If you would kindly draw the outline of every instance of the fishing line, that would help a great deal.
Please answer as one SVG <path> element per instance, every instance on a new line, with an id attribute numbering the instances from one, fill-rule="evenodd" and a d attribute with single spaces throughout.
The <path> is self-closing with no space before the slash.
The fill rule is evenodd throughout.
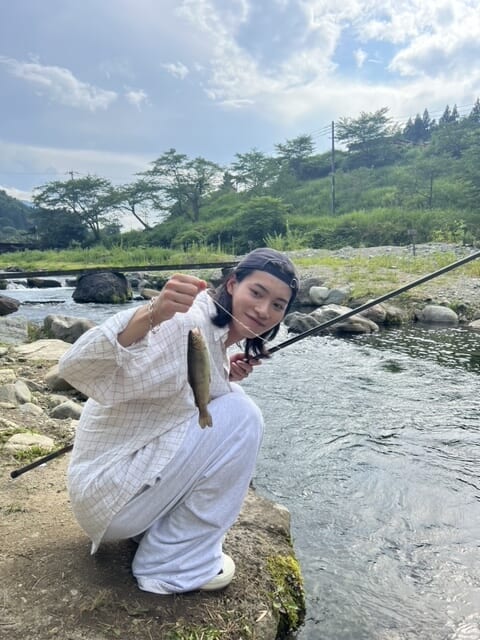
<path id="1" fill-rule="evenodd" d="M 217 301 L 214 299 L 215 304 L 219 307 L 236 322 L 241 326 L 263 342 L 267 342 L 267 339 L 258 334 L 256 334 L 253 330 L 243 323 L 237 318 L 227 309 Z"/>

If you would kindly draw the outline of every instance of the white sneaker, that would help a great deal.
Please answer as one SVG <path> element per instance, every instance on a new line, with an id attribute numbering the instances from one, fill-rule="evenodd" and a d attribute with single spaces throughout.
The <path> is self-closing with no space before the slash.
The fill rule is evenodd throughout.
<path id="1" fill-rule="evenodd" d="M 232 558 L 226 554 L 222 552 L 223 562 L 223 568 L 218 574 L 204 585 L 200 587 L 200 591 L 214 591 L 223 589 L 231 583 L 235 573 L 235 564 Z"/>

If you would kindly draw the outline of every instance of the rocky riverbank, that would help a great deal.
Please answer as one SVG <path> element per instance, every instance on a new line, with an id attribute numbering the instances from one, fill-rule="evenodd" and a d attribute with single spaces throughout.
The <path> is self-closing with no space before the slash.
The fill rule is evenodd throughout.
<path id="1" fill-rule="evenodd" d="M 250 490 L 239 518 L 225 540 L 224 549 L 236 560 L 237 572 L 233 582 L 225 591 L 216 593 L 199 592 L 169 597 L 161 597 L 138 590 L 129 570 L 135 547 L 131 542 L 103 545 L 95 556 L 90 556 L 88 539 L 75 522 L 69 506 L 65 480 L 68 453 L 12 479 L 9 474 L 50 451 L 71 442 L 84 399 L 56 375 L 56 361 L 70 345 L 59 339 L 42 339 L 29 343 L 0 346 L 0 515 L 2 526 L 0 577 L 2 589 L 0 636 L 16 640 L 46 640 L 52 637 L 67 640 L 198 640 L 239 640 L 243 639 L 275 640 L 301 625 L 305 607 L 301 573 L 291 544 L 289 511 Z"/>

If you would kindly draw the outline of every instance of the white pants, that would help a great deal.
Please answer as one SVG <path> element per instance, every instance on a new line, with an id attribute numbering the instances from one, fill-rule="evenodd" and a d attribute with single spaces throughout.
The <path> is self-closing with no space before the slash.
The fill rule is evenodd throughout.
<path id="1" fill-rule="evenodd" d="M 134 537 L 143 532 L 132 566 L 133 573 L 141 589 L 157 593 L 182 592 L 197 589 L 216 575 L 222 568 L 222 542 L 225 534 L 238 517 L 252 476 L 263 433 L 263 421 L 260 411 L 250 398 L 238 387 L 232 392 L 213 400 L 208 407 L 213 419 L 213 427 L 201 429 L 196 418 L 192 420 L 183 443 L 176 455 L 160 474 L 155 485 L 147 487 L 130 501 L 115 517 L 107 530 L 103 540 L 116 540 Z"/>

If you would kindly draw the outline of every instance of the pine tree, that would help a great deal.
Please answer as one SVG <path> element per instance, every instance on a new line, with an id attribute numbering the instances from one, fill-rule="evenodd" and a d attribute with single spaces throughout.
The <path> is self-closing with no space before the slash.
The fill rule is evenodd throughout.
<path id="1" fill-rule="evenodd" d="M 477 98 L 471 111 L 468 117 L 468 119 L 472 124 L 476 124 L 479 125 L 480 123 L 480 99 L 478 98 Z"/>

